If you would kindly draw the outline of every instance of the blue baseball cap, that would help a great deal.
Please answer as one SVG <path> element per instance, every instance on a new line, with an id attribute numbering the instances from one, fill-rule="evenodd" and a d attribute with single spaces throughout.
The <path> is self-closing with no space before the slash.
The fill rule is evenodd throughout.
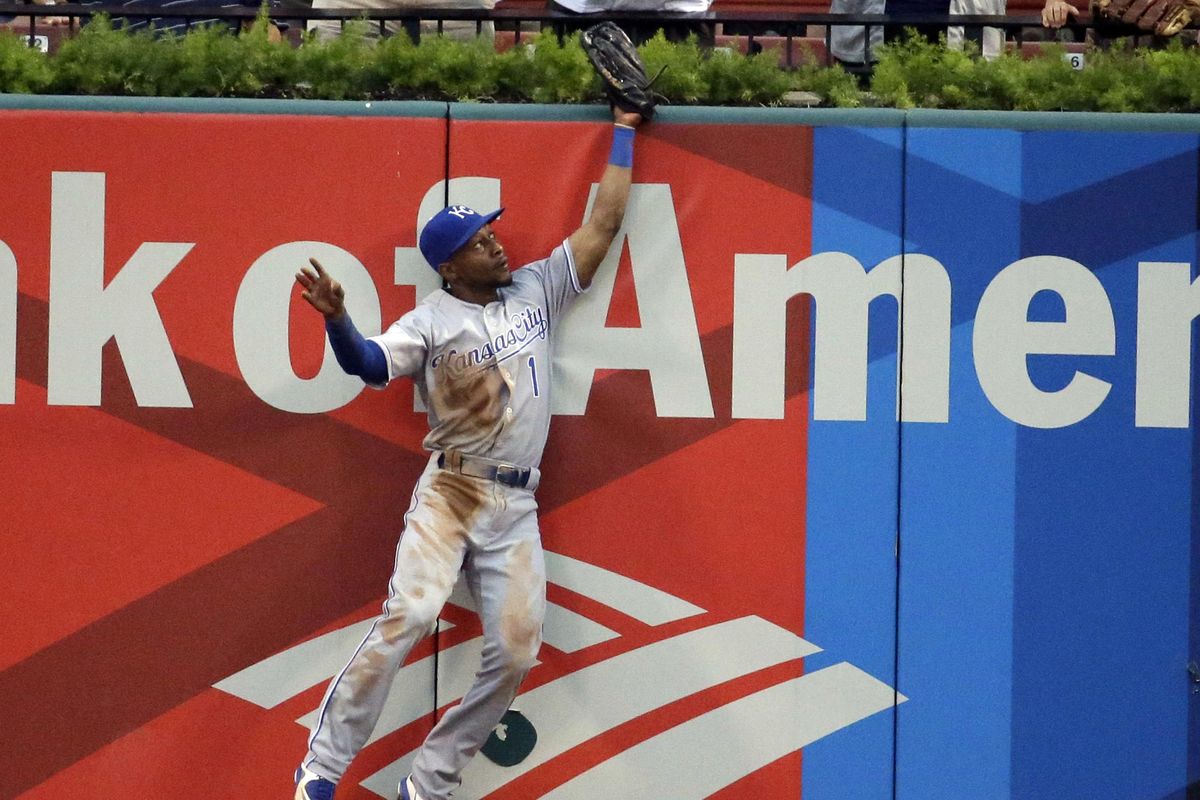
<path id="1" fill-rule="evenodd" d="M 500 216 L 505 209 L 499 209 L 489 214 L 481 214 L 464 205 L 453 205 L 441 210 L 430 219 L 419 236 L 419 249 L 429 264 L 436 270 L 453 256 L 480 229 Z"/>

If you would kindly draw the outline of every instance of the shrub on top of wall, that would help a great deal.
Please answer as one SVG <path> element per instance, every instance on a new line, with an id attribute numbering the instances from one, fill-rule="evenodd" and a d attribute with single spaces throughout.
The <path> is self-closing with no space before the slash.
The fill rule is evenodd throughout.
<path id="1" fill-rule="evenodd" d="M 94 22 L 63 43 L 58 53 L 47 61 L 53 75 L 49 88 L 56 93 L 79 94 L 150 95 L 160 94 L 157 78 L 162 67 L 174 58 L 176 47 L 158 45 L 148 33 L 127 34 L 123 31 L 114 31 L 107 17 L 97 17 Z"/>
<path id="2" fill-rule="evenodd" d="M 555 36 L 539 36 L 532 45 L 512 48 L 497 58 L 502 92 L 497 99 L 518 102 L 524 100 L 547 103 L 578 103 L 596 101 L 600 96 L 600 86 L 576 35 L 567 39 L 560 45 Z"/>
<path id="3" fill-rule="evenodd" d="M 28 47 L 23 40 L 12 34 L 0 35 L 0 91 L 19 93 L 38 93 L 44 91 L 49 85 L 52 79 L 52 71 L 45 57 L 38 51 Z"/>
<path id="4" fill-rule="evenodd" d="M 1065 59 L 1065 50 L 1059 45 L 1046 45 L 1038 56 L 1026 59 L 1011 51 L 990 62 L 979 58 L 969 43 L 964 51 L 953 50 L 915 37 L 884 47 L 872 81 L 872 93 L 879 104 L 904 108 L 912 107 L 1057 111 L 1155 112 L 1192 112 L 1200 110 L 1200 53 L 1175 39 L 1164 50 L 1130 49 L 1118 42 L 1109 50 L 1088 50 L 1083 70 L 1074 70 Z"/>
<path id="5" fill-rule="evenodd" d="M 552 35 L 534 36 L 532 42 L 498 53 L 487 39 L 464 41 L 427 35 L 417 45 L 402 34 L 378 41 L 367 36 L 368 22 L 350 22 L 342 36 L 322 41 L 306 36 L 300 48 L 268 39 L 265 12 L 253 28 L 236 36 L 225 26 L 198 27 L 181 36 L 155 37 L 147 32 L 127 33 L 100 14 L 50 57 L 30 49 L 14 33 L 0 30 L 0 92 L 158 96 L 283 97 L 334 99 L 423 99 L 498 102 L 601 102 L 600 86 L 575 35 L 560 42 Z M 806 90 L 820 95 L 825 105 L 1024 110 L 1071 110 L 1188 112 L 1200 109 L 1200 51 L 1175 41 L 1167 49 L 1089 51 L 1084 70 L 1075 71 L 1064 61 L 1062 48 L 1050 45 L 1030 60 L 1012 52 L 988 62 L 970 48 L 959 52 L 915 37 L 883 47 L 868 93 L 839 66 L 827 67 L 810 59 L 793 69 L 780 69 L 778 52 L 750 56 L 735 52 L 702 50 L 695 42 L 671 43 L 659 36 L 641 47 L 650 74 L 660 74 L 653 88 L 674 104 L 775 105 L 790 90 Z"/>

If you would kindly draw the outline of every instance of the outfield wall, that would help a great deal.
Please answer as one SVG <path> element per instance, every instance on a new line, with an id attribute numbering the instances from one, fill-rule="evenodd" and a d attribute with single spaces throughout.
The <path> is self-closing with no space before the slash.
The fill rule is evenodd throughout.
<path id="1" fill-rule="evenodd" d="M 539 494 L 550 578 L 546 644 L 518 702 L 540 734 L 532 756 L 511 769 L 475 759 L 462 798 L 603 797 L 972 800 L 990 798 L 1181 799 L 1200 778 L 1200 702 L 1186 665 L 1200 661 L 1200 531 L 1195 334 L 1200 121 L 1168 116 L 668 108 L 640 134 L 626 226 L 594 285 L 561 323 L 554 369 L 556 411 Z M 344 284 L 358 326 L 373 334 L 439 285 L 415 248 L 418 226 L 447 201 L 507 210 L 496 228 L 514 265 L 540 258 L 584 220 L 609 146 L 605 109 L 585 107 L 1 97 L 0 134 L 6 142 L 0 232 L 0 476 L 7 485 L 0 700 L 10 711 L 0 763 L 0 797 L 211 797 L 285 797 L 318 700 L 380 606 L 409 492 L 423 465 L 424 415 L 407 380 L 378 393 L 341 374 L 290 276 L 313 254 Z M 455 593 L 439 632 L 413 651 L 374 737 L 339 789 L 339 800 L 388 796 L 438 711 L 457 699 L 475 667 L 480 633 L 467 592 Z"/>

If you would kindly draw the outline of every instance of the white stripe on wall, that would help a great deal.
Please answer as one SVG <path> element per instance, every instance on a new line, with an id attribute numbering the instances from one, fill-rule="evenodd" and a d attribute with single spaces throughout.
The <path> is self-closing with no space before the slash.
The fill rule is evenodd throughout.
<path id="1" fill-rule="evenodd" d="M 614 572 L 560 554 L 545 552 L 548 581 L 590 598 L 649 625 L 658 625 L 701 614 L 704 610 L 682 599 Z"/>
<path id="2" fill-rule="evenodd" d="M 473 683 L 480 665 L 484 641 L 482 637 L 478 637 L 442 651 L 436 659 L 431 656 L 412 663 L 400 669 L 393 683 L 374 730 L 364 747 L 433 712 L 433 667 L 436 660 L 438 672 L 437 692 L 439 705 L 444 705 L 462 699 Z M 319 710 L 315 709 L 295 721 L 311 731 Z"/>
<path id="3" fill-rule="evenodd" d="M 563 652 L 572 653 L 618 637 L 617 633 L 590 619 L 558 605 L 550 603 L 547 607 L 543 630 L 543 638 L 545 643 Z"/>
<path id="4" fill-rule="evenodd" d="M 374 618 L 360 621 L 315 638 L 268 658 L 214 684 L 215 688 L 265 708 L 271 708 L 336 675 L 361 642 Z M 544 628 L 544 641 L 562 652 L 571 653 L 617 637 L 617 633 L 587 618 L 554 604 L 548 604 Z M 443 659 L 455 660 L 468 658 L 470 671 L 479 667 L 478 648 L 471 654 L 459 655 L 451 648 L 441 654 Z M 439 620 L 439 630 L 450 630 L 455 625 L 445 620 Z"/>
<path id="5" fill-rule="evenodd" d="M 543 639 L 545 643 L 563 652 L 571 653 L 619 637 L 618 633 L 586 617 L 553 603 L 547 603 L 545 617 L 543 623 Z M 448 603 L 473 611 L 477 610 L 464 586 L 461 591 L 457 588 Z"/>
<path id="6" fill-rule="evenodd" d="M 548 603 L 543 628 L 543 638 L 546 643 L 559 650 L 569 653 L 618 637 L 617 633 L 590 619 L 553 603 Z M 471 593 L 464 572 L 460 574 L 447 603 L 466 609 L 477 612 L 478 608 L 476 601 Z"/>
<path id="7" fill-rule="evenodd" d="M 751 672 L 818 652 L 819 648 L 786 630 L 757 617 L 745 617 L 693 631 L 622 654 L 580 670 L 520 695 L 516 704 L 540 731 L 538 745 L 527 759 L 515 767 L 502 768 L 483 758 L 475 758 L 464 773 L 464 783 L 476 797 L 489 793 L 573 747 L 631 719 L 686 696 Z M 406 774 L 414 754 L 410 754 L 364 780 L 363 787 L 381 796 L 392 798 L 399 780 Z"/>
<path id="8" fill-rule="evenodd" d="M 215 688 L 265 708 L 272 708 L 314 686 L 330 679 L 340 671 L 366 635 L 374 618 L 359 621 L 309 640 L 248 667 L 214 684 Z M 439 620 L 439 629 L 444 630 L 454 627 L 452 623 Z"/>
<path id="9" fill-rule="evenodd" d="M 271 708 L 336 675 L 365 636 L 373 620 L 368 618 L 315 638 L 272 656 L 218 682 L 213 687 L 265 708 Z M 647 624 L 656 625 L 704 613 L 702 609 L 672 595 L 605 569 L 563 555 L 547 552 L 545 556 L 550 581 L 624 613 Z M 574 652 L 617 637 L 617 633 L 596 622 L 560 606 L 548 603 L 544 634 L 545 643 L 564 652 Z M 461 574 L 448 602 L 469 610 L 478 609 Z M 439 620 L 439 630 L 454 628 L 452 623 Z"/>
<path id="10" fill-rule="evenodd" d="M 643 742 L 590 769 L 543 796 L 545 800 L 604 800 L 623 795 L 619 787 L 636 787 L 636 796 L 692 800 L 701 800 L 766 765 L 821 738 L 888 708 L 905 700 L 890 687 L 848 663 L 843 662 L 752 694 L 688 721 Z"/>

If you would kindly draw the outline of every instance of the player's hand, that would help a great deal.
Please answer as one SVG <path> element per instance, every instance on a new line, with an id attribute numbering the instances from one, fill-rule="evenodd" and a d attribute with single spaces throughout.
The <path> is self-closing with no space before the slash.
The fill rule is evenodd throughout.
<path id="1" fill-rule="evenodd" d="M 1066 0 L 1047 0 L 1042 12 L 1042 22 L 1045 27 L 1054 29 L 1062 27 L 1067 22 L 1069 17 L 1077 17 L 1078 9 Z"/>
<path id="2" fill-rule="evenodd" d="M 305 267 L 295 274 L 296 280 L 304 290 L 301 296 L 326 317 L 332 319 L 340 318 L 345 313 L 343 287 L 329 275 L 315 258 L 309 258 L 312 269 Z"/>
<path id="3" fill-rule="evenodd" d="M 644 120 L 640 113 L 626 111 L 615 105 L 612 108 L 615 123 L 636 129 Z"/>

